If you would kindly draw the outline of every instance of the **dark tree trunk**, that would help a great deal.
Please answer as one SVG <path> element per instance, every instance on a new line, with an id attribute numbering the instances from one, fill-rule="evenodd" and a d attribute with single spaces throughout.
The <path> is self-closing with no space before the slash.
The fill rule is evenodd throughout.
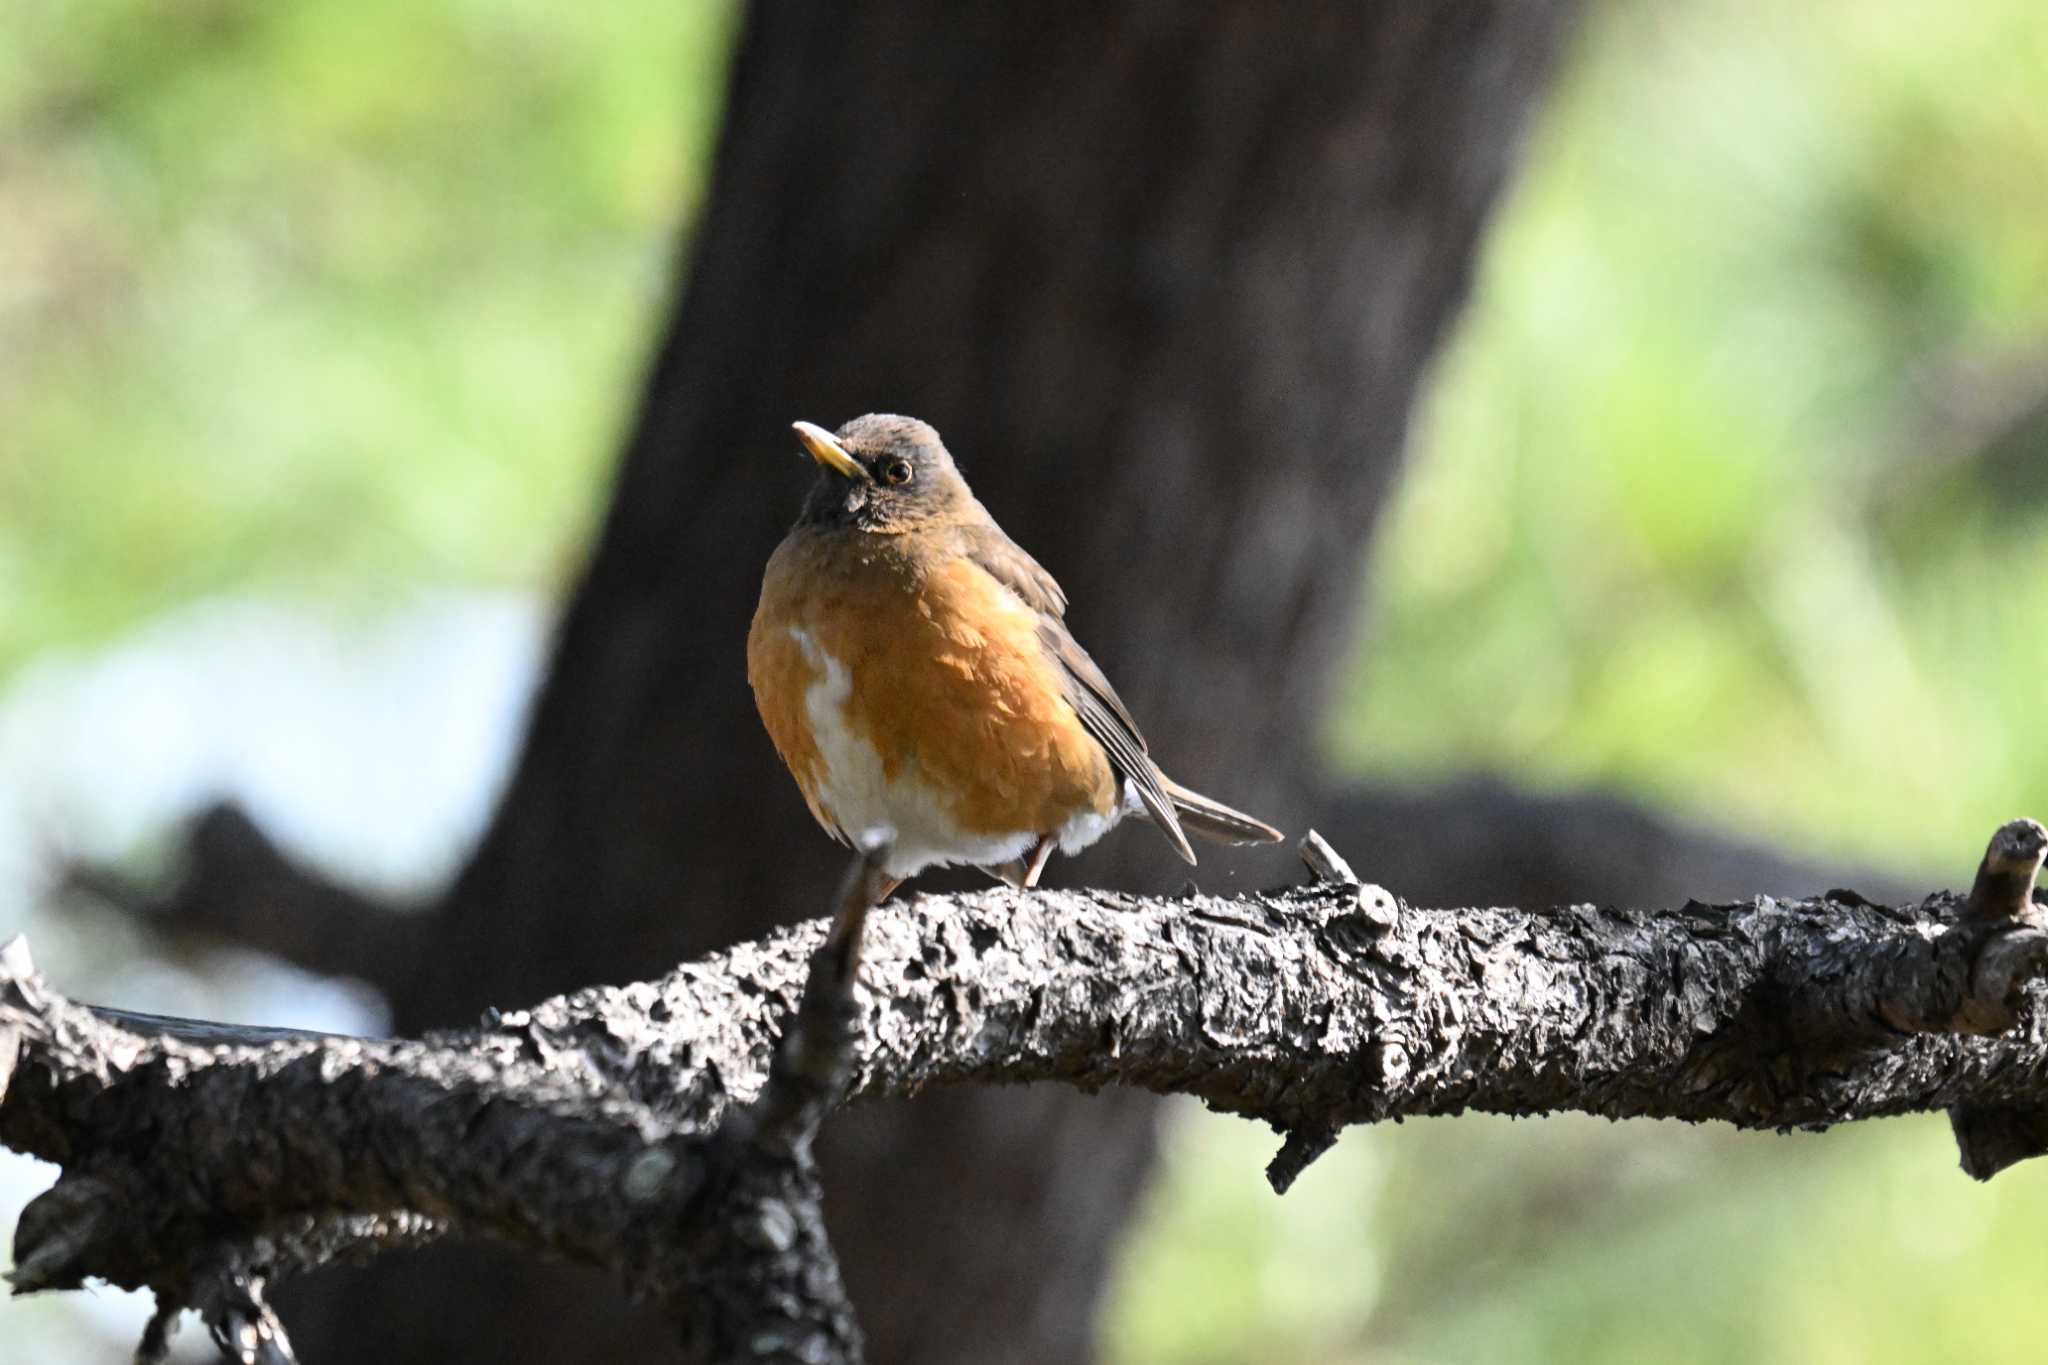
<path id="1" fill-rule="evenodd" d="M 1074 623 L 1178 777 L 1292 827 L 1305 817 L 1321 708 L 1359 603 L 1362 551 L 1397 469 L 1416 385 L 1466 292 L 1475 246 L 1575 8 L 1569 0 L 1298 5 L 976 5 L 916 0 L 873 6 L 755 5 L 738 55 L 716 181 L 674 325 L 661 346 L 600 543 L 565 618 L 522 760 L 490 833 L 434 919 L 434 945 L 394 992 L 400 1029 L 449 1024 L 580 984 L 624 980 L 823 908 L 839 866 L 754 719 L 741 654 L 759 574 L 807 479 L 787 425 L 895 409 L 935 423 L 989 507 L 1068 587 Z M 966 1092 L 835 1120 L 827 1174 L 833 1231 L 877 1362 L 1087 1360 L 1103 1268 L 1151 1157 L 1152 1107 L 1136 1096 Z M 666 1342 L 589 1283 L 443 1252 L 359 1277 L 294 1319 L 309 1359 L 572 1361 L 661 1357 Z M 1181 879 L 1167 845 L 1137 828 L 1089 854 L 1066 876 L 1142 889 Z M 1277 863 L 1221 850 L 1204 856 L 1201 878 L 1240 886 L 1276 876 Z"/>

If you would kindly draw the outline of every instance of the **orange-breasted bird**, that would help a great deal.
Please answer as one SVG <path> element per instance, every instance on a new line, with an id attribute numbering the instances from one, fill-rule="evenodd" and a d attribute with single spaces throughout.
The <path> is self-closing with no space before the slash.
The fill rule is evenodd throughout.
<path id="1" fill-rule="evenodd" d="M 1068 599 L 1054 578 L 1006 535 L 971 492 L 934 428 L 910 417 L 871 413 L 832 431 L 796 422 L 796 436 L 821 470 L 794 526 L 770 558 L 748 640 L 748 674 L 764 724 L 819 824 L 872 862 L 871 899 L 933 864 L 972 864 L 1020 887 L 1034 886 L 1053 847 L 1072 854 L 1092 844 L 1128 813 L 1148 817 L 1191 865 L 1188 831 L 1225 843 L 1268 842 L 1284 837 L 1265 823 L 1175 783 L 1159 769 L 1123 701 L 1062 620 Z"/>

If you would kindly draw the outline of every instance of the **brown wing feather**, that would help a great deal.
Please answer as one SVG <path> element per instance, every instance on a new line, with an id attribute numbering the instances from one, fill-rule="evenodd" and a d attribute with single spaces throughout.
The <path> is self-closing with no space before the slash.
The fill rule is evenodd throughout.
<path id="1" fill-rule="evenodd" d="M 1175 811 L 1167 780 L 1147 753 L 1147 746 L 1134 720 L 1103 672 L 1067 629 L 1062 618 L 1068 601 L 1054 577 L 991 522 L 963 533 L 965 553 L 978 565 L 1039 614 L 1038 636 L 1048 655 L 1060 668 L 1067 698 L 1091 736 L 1102 745 L 1116 771 L 1134 788 L 1148 813 L 1188 864 L 1197 862 Z"/>
<path id="2" fill-rule="evenodd" d="M 1044 615 L 1062 619 L 1069 601 L 1055 578 L 992 521 L 959 528 L 962 551 L 1028 605 Z"/>

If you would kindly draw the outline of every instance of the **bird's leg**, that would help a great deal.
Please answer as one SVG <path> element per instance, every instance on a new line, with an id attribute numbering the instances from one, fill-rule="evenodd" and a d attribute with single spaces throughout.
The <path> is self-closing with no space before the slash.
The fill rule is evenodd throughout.
<path id="1" fill-rule="evenodd" d="M 995 879 L 1017 889 L 1034 889 L 1054 847 L 1052 836 L 1044 836 L 1037 841 L 1026 855 L 1002 864 L 983 866 L 979 869 Z"/>
<path id="2" fill-rule="evenodd" d="M 1026 889 L 1035 888 L 1054 847 L 1054 840 L 1049 834 L 1040 837 L 1024 861 L 1024 868 L 1021 886 Z"/>
<path id="3" fill-rule="evenodd" d="M 877 844 L 858 854 L 845 875 L 839 897 L 839 907 L 821 952 L 828 957 L 837 980 L 842 983 L 851 982 L 858 965 L 865 921 L 868 911 L 888 896 L 904 879 L 888 875 L 882 867 L 889 850 L 888 844 Z"/>
<path id="4" fill-rule="evenodd" d="M 1027 871 L 1026 859 L 1018 858 L 1001 864 L 980 866 L 980 870 L 995 880 L 1013 888 L 1022 889 L 1026 886 L 1025 878 Z"/>

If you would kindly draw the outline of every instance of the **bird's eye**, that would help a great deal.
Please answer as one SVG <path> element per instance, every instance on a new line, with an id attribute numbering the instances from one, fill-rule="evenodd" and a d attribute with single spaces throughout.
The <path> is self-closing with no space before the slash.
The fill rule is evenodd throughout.
<path id="1" fill-rule="evenodd" d="M 882 470 L 884 480 L 891 485 L 900 485 L 909 481 L 914 473 L 910 463 L 900 458 L 889 461 Z"/>

